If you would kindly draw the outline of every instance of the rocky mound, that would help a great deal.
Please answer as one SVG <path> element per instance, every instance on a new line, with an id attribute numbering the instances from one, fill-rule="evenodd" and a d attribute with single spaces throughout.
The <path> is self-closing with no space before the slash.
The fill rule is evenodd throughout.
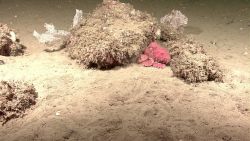
<path id="1" fill-rule="evenodd" d="M 222 82 L 224 77 L 223 72 L 219 66 L 215 59 L 207 55 L 202 45 L 199 44 L 189 39 L 185 40 L 179 40 L 167 45 L 170 47 L 170 52 L 172 59 L 170 65 L 173 72 L 175 76 L 182 78 L 186 81 L 190 83 L 194 83 L 206 81 L 215 81 Z"/>
<path id="2" fill-rule="evenodd" d="M 0 122 L 4 123 L 3 124 L 10 120 L 14 118 L 22 117 L 27 109 L 36 104 L 37 93 L 36 92 L 34 86 L 26 84 L 19 82 L 12 82 L 10 83 L 5 81 L 1 81 L 3 82 L 0 82 Z"/>
<path id="3" fill-rule="evenodd" d="M 15 56 L 22 55 L 24 53 L 23 49 L 24 51 L 24 46 L 21 45 L 18 41 L 19 41 L 16 37 L 16 35 L 13 30 L 9 28 L 6 24 L 1 24 L 0 22 L 0 55 L 5 56 Z"/>
<path id="4" fill-rule="evenodd" d="M 105 69 L 115 67 L 113 66 L 125 65 L 129 63 L 133 62 L 137 60 L 141 52 L 147 47 L 154 37 L 154 35 L 156 28 L 156 20 L 150 15 L 134 9 L 130 4 L 121 3 L 121 2 L 113 0 L 104 0 L 102 4 L 97 7 L 92 13 L 82 20 L 80 24 L 72 29 L 71 34 L 67 47 L 70 57 L 79 61 L 83 65 L 87 68 L 92 68 L 92 67 Z"/>

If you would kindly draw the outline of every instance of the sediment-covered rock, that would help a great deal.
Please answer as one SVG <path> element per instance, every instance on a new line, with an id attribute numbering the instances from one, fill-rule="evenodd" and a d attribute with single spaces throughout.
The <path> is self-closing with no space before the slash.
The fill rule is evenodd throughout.
<path id="1" fill-rule="evenodd" d="M 168 44 L 170 51 L 169 49 L 172 59 L 170 63 L 171 68 L 175 76 L 182 78 L 186 81 L 190 83 L 195 83 L 207 81 L 215 81 L 222 82 L 224 77 L 223 71 L 216 60 L 210 56 L 206 54 L 206 52 L 203 47 L 203 45 L 197 43 L 189 39 L 185 39 L 181 40 L 175 41 L 169 44 Z"/>
<path id="2" fill-rule="evenodd" d="M 15 56 L 22 55 L 24 53 L 23 49 L 24 51 L 24 46 L 23 46 L 19 43 L 17 37 L 16 39 L 16 35 L 15 32 L 11 29 L 5 24 L 0 23 L 0 55 L 5 56 Z"/>
<path id="3" fill-rule="evenodd" d="M 36 104 L 37 93 L 33 85 L 29 85 L 25 83 L 19 82 L 11 82 L 1 81 L 0 84 L 0 121 L 3 124 L 12 119 L 15 118 L 23 117 L 26 110 L 30 108 L 31 106 Z"/>
<path id="4" fill-rule="evenodd" d="M 67 45 L 67 49 L 71 58 L 78 60 L 81 64 L 87 68 L 91 68 L 93 67 L 106 69 L 121 65 L 125 65 L 132 62 L 135 62 L 138 58 L 141 52 L 147 47 L 154 37 L 155 32 L 157 23 L 155 18 L 148 14 L 134 9 L 130 4 L 121 3 L 121 2 L 113 0 L 104 0 L 102 4 L 98 6 L 95 10 L 81 21 L 79 25 L 73 28 Z"/>

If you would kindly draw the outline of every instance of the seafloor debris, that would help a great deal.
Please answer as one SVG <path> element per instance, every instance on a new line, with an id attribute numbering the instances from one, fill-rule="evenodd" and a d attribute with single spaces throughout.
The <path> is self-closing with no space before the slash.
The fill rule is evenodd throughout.
<path id="1" fill-rule="evenodd" d="M 170 55 L 167 49 L 162 47 L 156 42 L 152 42 L 145 50 L 143 54 L 140 56 L 139 63 L 146 67 L 150 67 L 150 66 L 158 68 L 164 68 L 170 61 L 171 60 Z"/>
<path id="2" fill-rule="evenodd" d="M 130 4 L 121 3 L 121 2 L 113 0 L 104 0 L 102 4 L 99 6 L 90 14 L 81 21 L 79 25 L 72 29 L 71 36 L 67 45 L 68 52 L 70 57 L 79 61 L 84 67 L 88 68 L 92 68 L 92 67 L 105 69 L 115 67 L 113 66 L 125 65 L 132 62 L 135 62 L 138 58 L 140 54 L 148 45 L 152 40 L 154 33 L 156 25 L 156 19 L 150 15 L 134 9 Z"/>
<path id="3" fill-rule="evenodd" d="M 0 55 L 5 56 L 15 56 L 22 55 L 24 53 L 23 49 L 24 51 L 24 46 L 21 45 L 18 41 L 19 41 L 16 36 L 15 32 L 11 29 L 5 24 L 0 23 Z"/>
<path id="4" fill-rule="evenodd" d="M 176 10 L 172 10 L 171 13 L 166 15 L 160 19 L 161 33 L 161 40 L 166 41 L 175 40 L 181 38 L 181 35 L 182 37 L 184 31 L 184 27 L 186 26 L 188 22 L 188 18 L 183 14 L 180 11 Z"/>
<path id="5" fill-rule="evenodd" d="M 0 84 L 0 122 L 4 123 L 3 124 L 12 119 L 15 118 L 23 117 L 26 110 L 30 108 L 31 106 L 36 104 L 37 93 L 33 85 L 29 85 L 25 83 L 19 82 L 12 82 L 10 83 L 5 81 L 1 81 Z"/>
<path id="6" fill-rule="evenodd" d="M 223 71 L 222 70 L 219 66 L 215 59 L 207 55 L 202 45 L 195 42 L 189 39 L 183 39 L 185 40 L 181 40 L 175 41 L 169 44 L 168 45 L 170 49 L 170 52 L 172 59 L 170 63 L 171 68 L 175 76 L 182 78 L 186 81 L 192 83 L 194 83 L 206 81 L 215 81 L 222 82 L 224 77 Z"/>

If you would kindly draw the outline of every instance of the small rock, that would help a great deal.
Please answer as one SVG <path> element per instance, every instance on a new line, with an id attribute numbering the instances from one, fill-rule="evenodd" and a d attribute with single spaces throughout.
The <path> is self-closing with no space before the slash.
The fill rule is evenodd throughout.
<path id="1" fill-rule="evenodd" d="M 135 14 L 136 16 L 136 11 L 134 10 L 133 10 L 129 13 L 134 16 Z"/>
<path id="2" fill-rule="evenodd" d="M 234 22 L 234 20 L 232 19 L 228 21 L 227 20 L 226 25 L 233 24 Z"/>
<path id="3" fill-rule="evenodd" d="M 248 52 L 244 52 L 243 56 L 244 54 L 245 56 L 248 55 Z"/>
<path id="4" fill-rule="evenodd" d="M 60 114 L 60 111 L 57 111 L 56 114 L 56 116 L 60 116 L 61 112 Z"/>
<path id="5" fill-rule="evenodd" d="M 209 42 L 213 45 L 217 45 L 216 41 L 211 41 Z"/>
<path id="6" fill-rule="evenodd" d="M 0 60 L 0 65 L 2 65 L 6 63 L 2 60 Z"/>
<path id="7" fill-rule="evenodd" d="M 155 34 L 157 39 L 160 39 L 161 37 L 161 31 L 162 30 L 158 29 Z"/>

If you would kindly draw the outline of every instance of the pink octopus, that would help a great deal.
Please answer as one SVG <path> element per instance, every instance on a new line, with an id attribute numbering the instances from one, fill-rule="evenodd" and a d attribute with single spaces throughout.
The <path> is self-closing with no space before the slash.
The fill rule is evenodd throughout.
<path id="1" fill-rule="evenodd" d="M 144 53 L 140 56 L 139 60 L 139 64 L 141 64 L 146 67 L 151 67 L 161 68 L 165 68 L 168 63 L 170 62 L 171 58 L 169 53 L 167 49 L 160 46 L 157 42 L 153 41 L 154 42 L 151 42 L 149 46 L 145 49 Z"/>

